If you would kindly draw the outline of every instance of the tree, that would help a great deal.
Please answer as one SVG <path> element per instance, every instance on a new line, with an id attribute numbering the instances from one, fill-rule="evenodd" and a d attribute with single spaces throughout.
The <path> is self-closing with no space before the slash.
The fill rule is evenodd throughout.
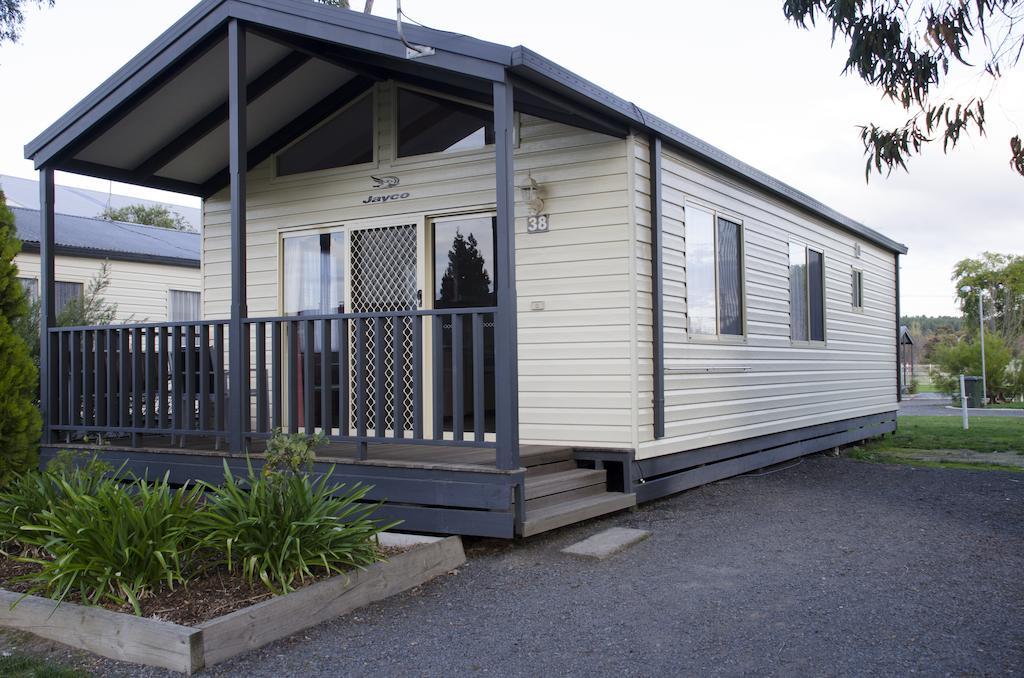
<path id="1" fill-rule="evenodd" d="M 20 38 L 21 30 L 24 20 L 23 8 L 30 0 L 0 0 L 0 43 L 7 41 L 16 42 Z M 35 4 L 40 5 L 48 4 L 51 8 L 55 4 L 55 0 L 34 0 Z"/>
<path id="2" fill-rule="evenodd" d="M 29 356 L 29 350 L 24 341 L 13 328 L 12 324 L 27 314 L 27 305 L 13 260 L 20 250 L 21 244 L 16 235 L 13 216 L 7 208 L 4 194 L 0 190 L 0 355 L 4 357 L 0 361 L 0 484 L 6 483 L 12 473 L 26 470 L 34 465 L 41 431 L 41 418 L 35 402 L 38 385 L 38 373 Z"/>
<path id="3" fill-rule="evenodd" d="M 867 2 L 860 0 L 784 0 L 785 17 L 803 29 L 820 21 L 831 25 L 833 45 L 841 35 L 848 41 L 848 56 L 843 73 L 855 73 L 911 115 L 902 125 L 888 129 L 872 123 L 859 127 L 867 158 L 866 178 L 874 171 L 905 169 L 908 156 L 919 154 L 926 145 L 941 141 L 944 153 L 955 149 L 962 135 L 974 130 L 983 136 L 986 122 L 985 103 L 1004 73 L 1020 62 L 1024 45 L 1024 0 L 886 0 Z M 971 97 L 945 97 L 936 92 L 948 79 L 951 64 L 973 69 L 981 94 Z M 1010 166 L 1024 176 L 1024 145 L 1019 134 L 1010 139 Z"/>
<path id="4" fill-rule="evenodd" d="M 191 231 L 191 227 L 185 218 L 163 205 L 155 205 L 149 206 L 140 203 L 118 208 L 106 207 L 97 217 L 101 219 L 154 226 L 179 231 Z"/>
<path id="5" fill-rule="evenodd" d="M 936 351 L 935 362 L 931 375 L 933 383 L 943 392 L 951 395 L 959 391 L 959 378 L 960 374 L 980 376 L 982 367 L 981 354 L 981 343 L 977 341 L 962 341 L 952 345 L 939 347 Z M 1015 374 L 1011 370 L 1012 357 L 1009 349 L 998 336 L 986 336 L 984 344 L 985 348 L 985 372 L 988 400 L 993 401 L 1007 398 L 1013 395 Z"/>
<path id="6" fill-rule="evenodd" d="M 110 267 L 108 262 L 104 262 L 101 267 L 85 287 L 82 295 L 71 300 L 61 309 L 56 318 L 56 325 L 62 327 L 106 325 L 115 322 L 117 314 L 117 304 L 106 301 L 105 294 L 110 284 Z M 13 324 L 16 332 L 28 346 L 31 359 L 37 368 L 39 364 L 41 306 L 39 300 L 29 301 L 27 312 Z"/>
<path id="7" fill-rule="evenodd" d="M 983 298 L 987 330 L 999 335 L 1013 350 L 1019 349 L 1024 336 L 1024 256 L 986 252 L 976 259 L 966 258 L 958 262 L 954 268 L 952 277 L 964 316 L 966 330 L 973 335 L 979 332 L 979 295 Z M 963 287 L 969 287 L 970 291 L 964 291 Z"/>
<path id="8" fill-rule="evenodd" d="M 350 9 L 350 5 L 349 0 L 316 0 L 318 3 L 345 9 Z M 365 0 L 364 9 L 364 13 L 371 14 L 374 0 Z"/>
<path id="9" fill-rule="evenodd" d="M 448 264 L 441 280 L 440 299 L 450 305 L 486 305 L 490 292 L 491 280 L 483 257 L 479 250 L 477 241 L 472 232 L 467 238 L 460 231 L 456 231 L 452 246 L 448 253 Z"/>

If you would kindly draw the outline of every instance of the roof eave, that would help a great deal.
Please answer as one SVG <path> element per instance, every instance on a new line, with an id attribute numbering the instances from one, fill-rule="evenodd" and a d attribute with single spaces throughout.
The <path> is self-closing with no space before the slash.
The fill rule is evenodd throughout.
<path id="1" fill-rule="evenodd" d="M 602 107 L 609 113 L 661 138 L 681 151 L 708 163 L 789 203 L 803 209 L 845 231 L 862 238 L 896 254 L 906 254 L 908 250 L 906 246 L 830 208 L 811 197 L 674 126 L 523 46 L 512 48 L 512 62 L 510 70 L 523 77 Z"/>

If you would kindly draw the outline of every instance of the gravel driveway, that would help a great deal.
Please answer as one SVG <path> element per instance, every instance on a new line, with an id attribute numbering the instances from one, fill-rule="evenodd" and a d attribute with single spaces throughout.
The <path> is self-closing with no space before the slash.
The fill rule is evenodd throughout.
<path id="1" fill-rule="evenodd" d="M 500 676 L 825 675 L 1020 675 L 1024 662 L 1024 476 L 1006 473 L 891 467 L 818 456 L 773 472 L 726 480 L 611 517 L 522 542 L 468 541 L 469 563 L 458 573 L 217 667 L 203 675 L 232 676 Z M 558 549 L 613 525 L 650 529 L 652 538 L 604 562 L 576 560 Z M 166 673 L 100 660 L 77 660 L 105 675 L 158 676 Z M 69 654 L 57 649 L 54 656 L 67 662 Z"/>

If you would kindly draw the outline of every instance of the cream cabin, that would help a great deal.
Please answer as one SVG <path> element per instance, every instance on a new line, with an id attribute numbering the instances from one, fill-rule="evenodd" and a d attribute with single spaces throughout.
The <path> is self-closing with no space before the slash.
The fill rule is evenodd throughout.
<path id="1" fill-rule="evenodd" d="M 137 472 L 170 473 L 174 479 L 217 478 L 225 459 L 236 468 L 255 460 L 273 429 L 328 435 L 319 470 L 334 464 L 336 478 L 371 483 L 384 512 L 415 531 L 523 537 L 753 469 L 893 431 L 897 406 L 898 258 L 906 248 L 531 52 L 415 27 L 301 0 L 206 0 L 26 148 L 49 192 L 56 168 L 202 196 L 202 320 L 86 328 L 52 328 L 44 336 L 45 453 L 102 437 L 102 455 Z M 45 318 L 54 320 L 53 201 L 43 209 L 41 288 Z"/>

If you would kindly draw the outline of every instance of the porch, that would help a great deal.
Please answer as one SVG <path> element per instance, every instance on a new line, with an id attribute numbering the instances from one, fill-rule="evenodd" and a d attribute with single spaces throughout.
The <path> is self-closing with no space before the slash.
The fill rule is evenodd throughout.
<path id="1" fill-rule="evenodd" d="M 605 463 L 578 459 L 571 448 L 520 448 L 515 243 L 515 118 L 522 113 L 621 138 L 630 132 L 624 117 L 588 106 L 556 79 L 516 64 L 507 48 L 412 27 L 403 36 L 390 21 L 294 0 L 206 0 L 25 149 L 41 173 L 41 401 L 44 459 L 67 447 L 93 451 L 136 472 L 168 472 L 176 481 L 219 476 L 224 460 L 239 470 L 249 457 L 256 463 L 273 430 L 323 434 L 329 440 L 317 469 L 334 464 L 340 482 L 368 482 L 406 529 L 500 536 L 525 534 L 634 503 L 627 484 L 608 477 Z M 218 204 L 216 262 L 204 251 L 204 275 L 215 280 L 217 300 L 198 321 L 55 328 L 54 172 L 59 170 L 195 195 Z M 436 302 L 426 232 L 453 217 L 474 216 L 492 246 L 476 254 L 488 270 L 478 294 Z M 248 177 L 270 161 L 285 184 L 295 184 L 289 173 L 313 174 L 349 165 L 380 195 L 352 189 L 319 209 L 306 208 L 300 189 L 285 201 L 295 209 L 274 223 L 247 190 Z M 438 159 L 440 168 L 470 161 L 487 165 L 463 203 L 447 205 L 434 188 L 392 194 L 400 169 L 411 184 Z M 375 86 L 398 83 L 394 106 L 406 112 L 405 141 L 376 129 Z M 376 241 L 359 250 L 358 239 L 374 230 L 400 232 L 413 253 L 391 269 L 365 252 L 393 252 Z M 292 286 L 314 302 L 289 307 L 289 270 L 305 271 L 310 261 L 330 262 Z M 324 158 L 314 128 L 335 139 L 335 128 L 353 134 Z M 274 263 L 250 276 L 251 234 L 258 238 L 259 258 Z M 379 208 L 396 200 L 407 206 L 390 213 Z M 344 284 L 336 285 L 335 264 L 344 267 Z M 383 166 L 380 153 L 386 146 L 394 165 Z M 366 291 L 358 275 L 380 286 Z M 537 486 L 527 478 L 555 474 Z M 342 181 L 329 172 L 316 181 Z M 397 293 L 385 286 L 403 280 Z"/>

